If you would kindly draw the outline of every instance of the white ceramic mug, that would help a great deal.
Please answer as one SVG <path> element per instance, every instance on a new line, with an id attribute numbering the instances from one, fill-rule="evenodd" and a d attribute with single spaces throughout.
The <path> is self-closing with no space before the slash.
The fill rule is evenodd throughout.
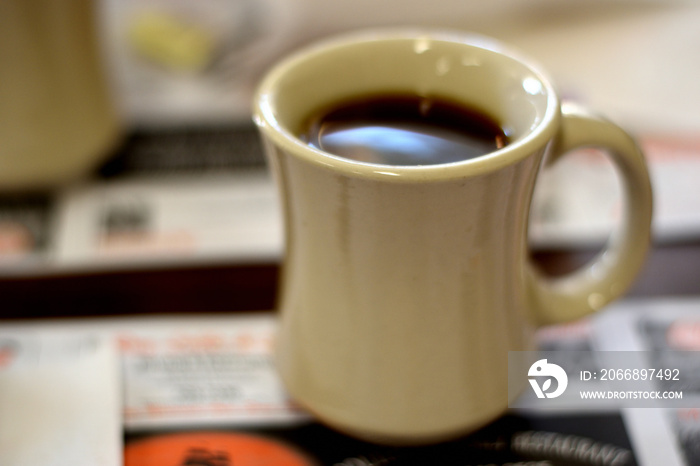
<path id="1" fill-rule="evenodd" d="M 99 1 L 91 0 L 75 0 L 68 2 L 57 2 L 50 0 L 0 0 L 0 193 L 54 189 L 89 176 L 92 170 L 112 152 L 120 141 L 123 133 L 122 123 L 112 100 L 106 72 L 101 61 L 98 22 Z"/>
<path id="2" fill-rule="evenodd" d="M 649 244 L 652 203 L 651 185 L 643 155 L 629 135 L 613 124 L 574 106 L 562 105 L 548 79 L 524 57 L 487 38 L 453 32 L 384 30 L 334 38 L 296 53 L 274 67 L 263 80 L 256 95 L 254 111 L 282 197 L 286 232 L 286 249 L 280 295 L 281 325 L 276 349 L 278 368 L 291 396 L 326 423 L 351 434 L 375 441 L 393 443 L 423 443 L 449 438 L 476 429 L 500 415 L 508 407 L 507 351 L 533 349 L 533 331 L 540 325 L 571 320 L 592 313 L 627 290 L 642 265 Z M 390 91 L 442 96 L 481 110 L 500 121 L 512 132 L 510 145 L 475 159 L 439 165 L 397 166 L 357 162 L 314 149 L 298 139 L 304 120 L 318 109 L 343 99 Z M 527 243 L 528 216 L 534 185 L 546 154 L 549 162 L 581 145 L 604 148 L 621 175 L 624 201 L 623 219 L 600 256 L 579 271 L 556 279 L 540 276 L 530 262 Z"/>

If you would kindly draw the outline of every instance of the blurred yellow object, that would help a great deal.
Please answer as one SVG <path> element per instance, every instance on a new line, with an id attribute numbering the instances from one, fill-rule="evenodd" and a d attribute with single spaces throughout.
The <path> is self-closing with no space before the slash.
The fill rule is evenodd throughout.
<path id="1" fill-rule="evenodd" d="M 128 38 L 130 46 L 140 55 L 168 68 L 180 71 L 199 71 L 205 68 L 211 61 L 214 50 L 215 41 L 211 34 L 204 28 L 184 21 L 169 13 L 156 11 L 144 11 L 134 17 L 128 31 Z"/>
<path id="2" fill-rule="evenodd" d="M 91 0 L 74 0 L 58 2 L 51 0 L 2 0 L 0 4 L 0 192 L 54 187 L 88 174 L 117 141 L 121 132 L 118 117 L 111 101 L 98 50 L 94 6 Z"/>

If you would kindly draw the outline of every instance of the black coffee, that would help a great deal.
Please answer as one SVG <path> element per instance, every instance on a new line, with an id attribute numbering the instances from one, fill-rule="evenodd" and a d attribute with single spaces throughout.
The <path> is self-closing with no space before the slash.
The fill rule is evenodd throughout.
<path id="1" fill-rule="evenodd" d="M 309 119 L 301 136 L 309 145 L 330 153 L 362 162 L 393 165 L 423 165 L 448 163 L 466 160 L 495 151 L 508 143 L 504 130 L 494 121 L 482 113 L 445 99 L 420 97 L 416 95 L 379 95 L 343 102 L 317 113 Z"/>

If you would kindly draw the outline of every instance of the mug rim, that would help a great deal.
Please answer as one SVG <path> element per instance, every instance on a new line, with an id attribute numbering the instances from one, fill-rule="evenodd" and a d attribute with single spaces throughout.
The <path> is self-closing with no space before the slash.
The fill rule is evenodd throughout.
<path id="1" fill-rule="evenodd" d="M 554 135 L 560 114 L 560 101 L 549 78 L 533 60 L 518 51 L 491 37 L 468 32 L 443 29 L 409 28 L 375 28 L 367 30 L 342 34 L 323 39 L 296 51 L 274 65 L 260 81 L 253 98 L 253 120 L 263 134 L 284 150 L 309 162 L 354 176 L 393 181 L 407 181 L 449 179 L 483 174 L 497 170 L 525 159 L 547 145 Z M 501 148 L 478 157 L 447 163 L 419 165 L 402 165 L 382 164 L 359 161 L 340 156 L 312 147 L 290 131 L 278 120 L 274 107 L 274 97 L 277 84 L 289 71 L 322 54 L 357 44 L 398 40 L 413 41 L 425 39 L 443 42 L 459 43 L 499 54 L 518 62 L 540 81 L 546 93 L 546 108 L 541 120 L 525 135 Z"/>

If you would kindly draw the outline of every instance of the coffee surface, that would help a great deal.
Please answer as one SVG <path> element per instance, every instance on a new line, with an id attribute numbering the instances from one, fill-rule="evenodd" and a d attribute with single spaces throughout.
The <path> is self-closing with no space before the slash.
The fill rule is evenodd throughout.
<path id="1" fill-rule="evenodd" d="M 306 124 L 301 138 L 311 146 L 329 153 L 362 162 L 391 165 L 423 165 L 440 164 L 463 161 L 490 153 L 506 145 L 508 141 L 504 130 L 489 117 L 475 110 L 445 99 L 412 95 L 378 95 L 339 103 L 313 115 Z"/>

